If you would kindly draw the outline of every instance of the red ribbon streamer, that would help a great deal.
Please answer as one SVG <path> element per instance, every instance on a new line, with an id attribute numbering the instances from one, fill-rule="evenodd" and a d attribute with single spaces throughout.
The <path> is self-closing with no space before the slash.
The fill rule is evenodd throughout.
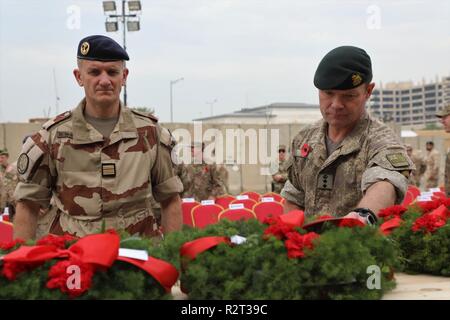
<path id="1" fill-rule="evenodd" d="M 116 260 L 125 261 L 134 265 L 148 273 L 158 281 L 168 293 L 177 280 L 178 276 L 177 270 L 170 264 L 164 261 L 151 257 L 146 261 L 123 257 L 118 257 L 120 238 L 117 234 L 109 233 L 103 234 L 96 234 L 83 237 L 67 249 L 60 249 L 55 246 L 50 245 L 22 246 L 16 250 L 4 256 L 3 260 L 7 262 L 28 264 L 38 262 L 44 262 L 56 258 L 68 259 L 75 258 L 84 263 L 102 267 L 110 268 Z"/>

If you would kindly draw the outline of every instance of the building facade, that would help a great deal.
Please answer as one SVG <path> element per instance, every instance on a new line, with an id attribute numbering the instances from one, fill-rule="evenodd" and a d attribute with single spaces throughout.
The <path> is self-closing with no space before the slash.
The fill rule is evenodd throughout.
<path id="1" fill-rule="evenodd" d="M 411 82 L 389 83 L 384 86 L 380 83 L 379 88 L 375 88 L 369 102 L 368 108 L 372 114 L 386 122 L 393 122 L 403 125 L 426 125 L 438 122 L 435 113 L 442 108 L 445 103 L 450 102 L 450 76 L 447 77 L 437 78 L 435 82 L 427 83 L 415 84 Z"/>

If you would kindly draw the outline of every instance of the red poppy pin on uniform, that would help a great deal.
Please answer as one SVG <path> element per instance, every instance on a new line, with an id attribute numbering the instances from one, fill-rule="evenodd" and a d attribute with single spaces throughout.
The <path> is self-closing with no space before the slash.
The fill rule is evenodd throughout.
<path id="1" fill-rule="evenodd" d="M 301 157 L 306 158 L 312 149 L 311 148 L 309 145 L 310 144 L 304 143 L 301 149 L 300 155 L 301 153 Z"/>

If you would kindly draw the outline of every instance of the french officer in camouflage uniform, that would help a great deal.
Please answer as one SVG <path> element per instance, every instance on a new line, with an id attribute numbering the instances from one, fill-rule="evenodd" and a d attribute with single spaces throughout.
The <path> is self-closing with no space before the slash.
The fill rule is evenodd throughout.
<path id="1" fill-rule="evenodd" d="M 183 194 L 183 198 L 193 198 L 197 201 L 212 199 L 212 200 L 218 197 L 226 194 L 225 182 L 222 180 L 222 176 L 216 164 L 212 163 L 203 157 L 204 143 L 193 143 L 191 146 L 191 164 L 186 164 L 182 163 L 177 166 L 177 173 L 181 180 L 184 188 Z"/>
<path id="2" fill-rule="evenodd" d="M 81 40 L 78 47 L 78 68 L 73 71 L 77 83 L 84 88 L 85 97 L 74 110 L 62 114 L 45 124 L 42 130 L 26 140 L 16 166 L 21 179 L 14 193 L 18 202 L 14 228 L 16 237 L 29 239 L 49 233 L 58 234 L 69 233 L 79 237 L 100 231 L 104 222 L 106 228 L 124 229 L 133 234 L 137 233 L 146 236 L 160 236 L 151 208 L 150 195 L 161 203 L 163 232 L 180 230 L 182 223 L 180 194 L 182 185 L 178 177 L 174 175 L 170 154 L 173 143 L 170 133 L 159 125 L 155 117 L 128 109 L 120 102 L 119 95 L 129 73 L 123 60 L 129 60 L 127 53 L 113 40 L 104 36 L 90 36 Z M 39 208 L 48 208 L 52 196 L 54 204 L 48 212 L 38 217 Z"/>
<path id="3" fill-rule="evenodd" d="M 450 103 L 447 103 L 442 109 L 436 113 L 436 116 L 440 118 L 440 120 L 444 127 L 444 130 L 448 133 L 450 133 Z M 447 151 L 445 164 L 445 169 L 444 184 L 447 197 L 450 197 L 450 147 Z"/>
<path id="4" fill-rule="evenodd" d="M 273 179 L 272 184 L 272 191 L 279 194 L 282 190 L 288 177 L 288 163 L 289 165 L 288 159 L 286 155 L 286 145 L 280 145 L 278 149 L 278 158 L 276 162 L 271 165 L 271 172 L 273 173 L 272 178 Z"/>
<path id="5" fill-rule="evenodd" d="M 333 49 L 322 59 L 315 73 L 314 84 L 319 90 L 319 101 L 323 120 L 301 130 L 294 139 L 292 145 L 292 160 L 288 172 L 288 179 L 281 195 L 286 199 L 285 212 L 295 209 L 303 209 L 307 215 L 325 214 L 353 217 L 365 222 L 376 220 L 378 211 L 383 208 L 399 203 L 403 200 L 407 188 L 409 174 L 414 167 L 403 146 L 390 128 L 369 116 L 364 107 L 373 90 L 371 60 L 365 50 L 351 46 L 344 46 Z"/>

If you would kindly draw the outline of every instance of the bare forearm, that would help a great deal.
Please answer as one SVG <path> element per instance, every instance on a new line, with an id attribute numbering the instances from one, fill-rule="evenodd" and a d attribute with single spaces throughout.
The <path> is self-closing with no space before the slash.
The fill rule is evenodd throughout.
<path id="1" fill-rule="evenodd" d="M 16 213 L 14 219 L 14 238 L 20 238 L 26 240 L 31 239 L 35 239 L 36 235 L 37 223 L 39 211 L 39 205 L 35 203 L 28 201 L 18 201 L 16 207 Z"/>
<path id="2" fill-rule="evenodd" d="M 162 202 L 161 203 L 161 222 L 164 234 L 174 231 L 181 230 L 182 226 L 182 222 L 181 201 L 179 195 L 176 195 Z"/>
<path id="3" fill-rule="evenodd" d="M 368 188 L 364 196 L 359 203 L 357 207 L 368 208 L 376 214 L 382 209 L 391 206 L 395 204 L 396 194 L 394 186 L 390 183 L 386 181 L 381 181 L 374 184 Z"/>

